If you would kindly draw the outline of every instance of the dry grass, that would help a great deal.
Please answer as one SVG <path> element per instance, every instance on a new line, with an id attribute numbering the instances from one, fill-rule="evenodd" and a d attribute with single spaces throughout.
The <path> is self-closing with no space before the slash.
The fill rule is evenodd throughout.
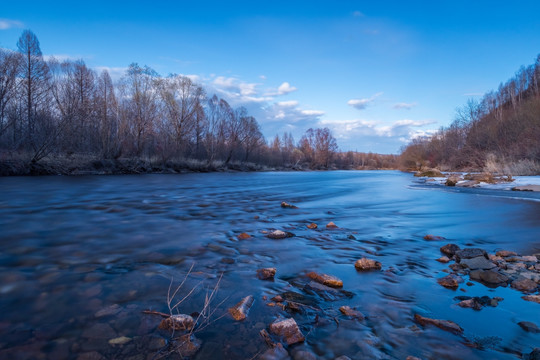
<path id="1" fill-rule="evenodd" d="M 513 161 L 509 159 L 502 157 L 497 158 L 494 154 L 488 154 L 484 167 L 484 171 L 491 173 L 503 175 L 518 176 L 523 176 L 540 175 L 540 163 L 533 161 L 534 160 L 522 159 L 517 161 Z"/>

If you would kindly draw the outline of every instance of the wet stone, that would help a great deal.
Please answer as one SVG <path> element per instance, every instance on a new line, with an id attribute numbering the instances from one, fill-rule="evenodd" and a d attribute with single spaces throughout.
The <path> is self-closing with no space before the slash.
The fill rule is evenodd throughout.
<path id="1" fill-rule="evenodd" d="M 535 290 L 538 286 L 535 282 L 531 280 L 521 276 L 519 278 L 515 280 L 511 283 L 511 287 L 523 292 L 531 292 Z"/>
<path id="2" fill-rule="evenodd" d="M 336 277 L 331 275 L 315 273 L 316 272 L 311 272 L 307 274 L 308 277 L 317 282 L 330 287 L 339 288 L 343 287 L 343 281 Z"/>
<path id="3" fill-rule="evenodd" d="M 447 256 L 443 256 L 441 257 L 437 259 L 435 259 L 439 262 L 444 263 L 448 263 L 450 260 Z"/>
<path id="4" fill-rule="evenodd" d="M 324 299 L 328 301 L 335 301 L 344 298 L 350 298 L 354 296 L 354 294 L 350 292 L 344 290 L 333 288 L 319 283 L 312 281 L 305 285 L 304 289 L 307 293 L 314 292 L 318 295 Z"/>
<path id="5" fill-rule="evenodd" d="M 488 270 L 493 268 L 497 266 L 483 256 L 479 256 L 474 258 L 466 259 L 462 259 L 460 263 L 462 267 L 467 268 L 471 270 L 475 270 L 479 269 L 484 270 Z"/>
<path id="6" fill-rule="evenodd" d="M 265 351 L 258 359 L 263 360 L 285 360 L 290 359 L 288 352 L 284 349 L 282 344 L 278 343 L 276 346 Z"/>
<path id="7" fill-rule="evenodd" d="M 528 332 L 535 333 L 540 333 L 540 328 L 534 323 L 527 321 L 522 321 L 517 324 L 522 328 L 522 329 Z"/>
<path id="8" fill-rule="evenodd" d="M 463 259 L 470 259 L 482 256 L 488 259 L 488 256 L 486 251 L 482 249 L 478 248 L 465 248 L 460 250 L 455 253 L 456 261 L 460 262 Z"/>
<path id="9" fill-rule="evenodd" d="M 432 319 L 430 318 L 424 317 L 418 314 L 415 314 L 414 318 L 417 323 L 424 326 L 428 325 L 432 325 L 437 327 L 443 330 L 451 332 L 455 334 L 459 334 L 463 332 L 463 329 L 459 325 L 454 322 L 447 320 Z"/>
<path id="10" fill-rule="evenodd" d="M 516 253 L 512 251 L 505 250 L 501 250 L 496 252 L 496 256 L 502 257 L 517 256 L 517 253 Z"/>
<path id="11" fill-rule="evenodd" d="M 496 271 L 492 270 L 475 270 L 470 272 L 469 276 L 473 280 L 481 281 L 490 285 L 495 285 L 499 286 L 502 285 L 506 285 L 509 280 L 508 277 Z"/>
<path id="12" fill-rule="evenodd" d="M 233 307 L 229 308 L 229 312 L 235 320 L 239 321 L 242 320 L 246 319 L 247 316 L 252 305 L 254 301 L 254 299 L 252 295 L 250 295 L 245 297 L 238 303 Z"/>
<path id="13" fill-rule="evenodd" d="M 111 339 L 107 342 L 111 345 L 123 345 L 130 342 L 132 339 L 128 337 L 123 336 L 112 339 Z"/>
<path id="14" fill-rule="evenodd" d="M 311 352 L 303 350 L 298 350 L 300 351 L 295 351 L 293 354 L 293 359 L 296 360 L 317 360 L 317 356 Z"/>
<path id="15" fill-rule="evenodd" d="M 440 249 L 441 252 L 450 258 L 454 256 L 456 252 L 460 250 L 460 248 L 458 245 L 452 244 L 449 244 L 442 246 Z"/>
<path id="16" fill-rule="evenodd" d="M 248 233 L 244 233 L 246 232 L 240 234 L 236 237 L 240 240 L 245 240 L 251 238 L 251 235 L 247 234 Z"/>
<path id="17" fill-rule="evenodd" d="M 273 239 L 283 239 L 292 237 L 296 236 L 293 233 L 287 232 L 280 230 L 275 230 L 267 235 L 268 238 Z"/>
<path id="18" fill-rule="evenodd" d="M 163 319 L 159 325 L 159 329 L 168 330 L 175 330 L 179 331 L 188 330 L 192 329 L 194 325 L 194 319 L 190 315 L 182 314 L 173 315 L 165 319 Z"/>
<path id="19" fill-rule="evenodd" d="M 257 270 L 257 277 L 261 280 L 273 280 L 277 271 L 276 268 L 262 268 Z"/>
<path id="20" fill-rule="evenodd" d="M 430 234 L 428 234 L 424 236 L 424 240 L 432 241 L 436 241 L 445 240 L 445 238 L 444 237 Z"/>
<path id="21" fill-rule="evenodd" d="M 380 262 L 370 259 L 364 257 L 360 259 L 355 262 L 355 268 L 360 271 L 379 270 L 383 267 L 382 266 Z"/>
<path id="22" fill-rule="evenodd" d="M 451 274 L 437 280 L 437 281 L 440 285 L 445 287 L 448 288 L 457 289 L 455 288 L 459 287 L 459 284 L 463 282 L 463 279 L 459 276 L 452 274 Z"/>
<path id="23" fill-rule="evenodd" d="M 313 223 L 311 223 L 307 225 L 307 228 L 312 229 L 317 229 L 318 225 L 317 227 L 317 224 Z"/>
<path id="24" fill-rule="evenodd" d="M 171 341 L 174 349 L 182 358 L 191 357 L 195 355 L 202 345 L 202 341 L 198 339 L 194 336 L 189 334 L 187 334 Z"/>
<path id="25" fill-rule="evenodd" d="M 358 320 L 362 320 L 364 319 L 364 315 L 359 311 L 355 310 L 348 306 L 341 306 L 339 309 L 341 313 L 347 316 L 358 319 Z"/>
<path id="26" fill-rule="evenodd" d="M 269 325 L 270 332 L 278 336 L 283 337 L 288 345 L 303 342 L 305 338 L 298 327 L 296 322 L 292 317 L 287 319 L 278 319 Z"/>
<path id="27" fill-rule="evenodd" d="M 539 304 L 540 304 L 540 295 L 525 295 L 527 296 L 522 296 L 522 300 L 523 299 L 527 301 L 535 302 Z"/>
<path id="28" fill-rule="evenodd" d="M 329 222 L 326 226 L 327 229 L 336 229 L 339 227 L 333 222 Z"/>
<path id="29" fill-rule="evenodd" d="M 298 207 L 294 205 L 290 204 L 286 202 L 281 202 L 281 207 L 283 208 L 287 208 L 298 209 Z"/>
<path id="30" fill-rule="evenodd" d="M 86 352 L 79 355 L 76 359 L 79 360 L 105 360 L 106 358 L 98 352 L 96 351 L 92 351 L 90 352 Z"/>

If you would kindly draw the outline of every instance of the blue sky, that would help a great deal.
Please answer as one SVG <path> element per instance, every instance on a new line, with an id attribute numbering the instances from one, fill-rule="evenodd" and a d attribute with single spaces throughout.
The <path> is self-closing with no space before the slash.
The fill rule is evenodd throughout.
<path id="1" fill-rule="evenodd" d="M 259 122 L 265 136 L 270 139 L 277 133 L 291 132 L 297 141 L 308 127 L 329 127 L 343 150 L 395 153 L 414 136 L 427 134 L 452 122 L 457 107 L 463 105 L 469 97 L 476 97 L 495 88 L 514 74 L 520 66 L 532 64 L 540 52 L 540 1 L 279 1 L 125 1 L 64 2 L 60 1 L 3 1 L 0 12 L 0 47 L 13 49 L 23 29 L 30 29 L 38 36 L 44 55 L 83 60 L 94 69 L 108 69 L 117 79 L 131 62 L 150 66 L 163 76 L 173 73 L 188 75 L 206 87 L 208 93 L 225 98 L 234 106 L 246 106 Z"/>

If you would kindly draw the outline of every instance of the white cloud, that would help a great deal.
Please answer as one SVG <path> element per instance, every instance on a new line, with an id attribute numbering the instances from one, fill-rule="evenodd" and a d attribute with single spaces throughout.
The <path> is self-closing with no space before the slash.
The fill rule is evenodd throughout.
<path id="1" fill-rule="evenodd" d="M 396 109 L 404 109 L 409 110 L 415 106 L 416 106 L 416 103 L 407 103 L 403 102 L 401 103 L 397 103 L 393 105 L 393 108 Z"/>
<path id="2" fill-rule="evenodd" d="M 0 30 L 6 30 L 12 28 L 21 28 L 25 25 L 21 22 L 16 20 L 5 19 L 4 17 L 4 19 L 0 19 Z"/>
<path id="3" fill-rule="evenodd" d="M 372 103 L 376 98 L 383 94 L 384 93 L 380 92 L 375 94 L 369 98 L 359 99 L 352 99 L 347 102 L 347 104 L 357 109 L 358 110 L 362 110 L 366 109 L 368 105 Z"/>
<path id="4" fill-rule="evenodd" d="M 304 115 L 311 116 L 321 116 L 325 114 L 325 112 L 324 111 L 316 110 L 303 110 L 299 111 Z"/>
<path id="5" fill-rule="evenodd" d="M 281 107 L 294 107 L 298 106 L 299 102 L 295 100 L 291 100 L 289 101 L 285 101 L 277 102 L 277 105 Z"/>
<path id="6" fill-rule="evenodd" d="M 279 96 L 288 94 L 297 90 L 297 88 L 293 86 L 291 86 L 289 82 L 283 82 L 277 89 L 273 89 L 269 90 L 266 94 L 268 96 Z"/>

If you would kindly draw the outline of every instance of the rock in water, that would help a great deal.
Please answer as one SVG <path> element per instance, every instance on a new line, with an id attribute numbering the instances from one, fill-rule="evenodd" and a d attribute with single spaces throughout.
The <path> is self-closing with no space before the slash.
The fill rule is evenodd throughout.
<path id="1" fill-rule="evenodd" d="M 517 256 L 517 253 L 516 253 L 512 251 L 505 250 L 501 250 L 496 252 L 496 255 L 502 257 Z"/>
<path id="2" fill-rule="evenodd" d="M 176 331 L 190 330 L 194 327 L 194 319 L 190 315 L 182 314 L 177 315 L 173 315 L 167 318 L 162 320 L 159 326 L 159 329 L 170 330 L 178 330 Z"/>
<path id="3" fill-rule="evenodd" d="M 324 274 L 320 274 L 313 272 L 311 272 L 307 274 L 307 276 L 315 281 L 327 286 L 337 288 L 339 288 L 343 287 L 343 281 L 336 277 L 331 275 Z"/>
<path id="4" fill-rule="evenodd" d="M 527 278 L 520 276 L 519 278 L 515 280 L 511 283 L 511 287 L 512 287 L 520 291 L 527 292 L 531 292 L 537 288 L 538 286 L 535 282 Z"/>
<path id="5" fill-rule="evenodd" d="M 312 229 L 317 229 L 318 225 L 317 227 L 317 224 L 313 223 L 310 224 L 309 225 L 308 223 L 307 228 Z"/>
<path id="6" fill-rule="evenodd" d="M 326 226 L 327 229 L 336 229 L 339 227 L 333 222 L 329 222 Z"/>
<path id="7" fill-rule="evenodd" d="M 360 271 L 379 270 L 383 267 L 382 266 L 380 262 L 370 259 L 364 257 L 360 259 L 355 262 L 355 268 Z"/>
<path id="8" fill-rule="evenodd" d="M 257 270 L 257 277 L 261 280 L 273 280 L 276 273 L 276 268 L 262 268 Z"/>
<path id="9" fill-rule="evenodd" d="M 455 252 L 456 261 L 459 262 L 463 259 L 470 259 L 481 256 L 485 257 L 486 259 L 490 259 L 489 258 L 486 251 L 482 249 L 478 248 L 465 248 Z"/>
<path id="10" fill-rule="evenodd" d="M 239 234 L 237 237 L 239 240 L 243 240 L 251 238 L 252 237 L 248 234 L 244 232 L 244 233 Z"/>
<path id="11" fill-rule="evenodd" d="M 431 318 L 424 317 L 418 314 L 415 314 L 414 318 L 416 322 L 424 326 L 428 325 L 432 325 L 437 327 L 443 330 L 451 332 L 455 334 L 460 334 L 464 331 L 459 325 L 451 321 L 447 320 L 429 319 Z"/>
<path id="12" fill-rule="evenodd" d="M 268 238 L 275 239 L 282 239 L 292 237 L 296 236 L 293 233 L 281 231 L 282 230 L 275 230 L 267 235 Z"/>
<path id="13" fill-rule="evenodd" d="M 364 319 L 364 315 L 359 311 L 353 309 L 348 306 L 341 306 L 339 309 L 341 313 L 342 313 L 347 316 L 355 318 L 359 320 L 363 320 Z"/>
<path id="14" fill-rule="evenodd" d="M 190 334 L 186 334 L 172 341 L 173 347 L 178 354 L 183 358 L 191 357 L 195 355 L 202 345 L 202 341 L 198 339 L 194 336 Z"/>
<path id="15" fill-rule="evenodd" d="M 283 337 L 288 345 L 303 342 L 305 338 L 298 327 L 296 322 L 292 317 L 287 319 L 278 319 L 269 325 L 270 332 L 278 336 Z"/>
<path id="16" fill-rule="evenodd" d="M 448 263 L 450 260 L 447 256 L 443 256 L 441 257 L 437 259 L 435 259 L 439 262 L 444 263 Z"/>
<path id="17" fill-rule="evenodd" d="M 456 289 L 463 280 L 462 278 L 453 274 L 451 274 L 437 280 L 438 283 L 443 286 L 447 288 L 449 288 Z"/>
<path id="18" fill-rule="evenodd" d="M 249 310 L 251 307 L 254 301 L 254 299 L 252 295 L 250 295 L 245 297 L 238 303 L 233 307 L 229 308 L 229 312 L 232 316 L 234 319 L 238 321 L 243 320 L 247 317 Z"/>
<path id="19" fill-rule="evenodd" d="M 472 258 L 468 259 L 462 259 L 460 263 L 463 267 L 468 268 L 471 270 L 478 270 L 476 269 L 488 270 L 493 268 L 497 266 L 494 263 L 482 256 Z"/>
<path id="20" fill-rule="evenodd" d="M 529 354 L 527 359 L 530 360 L 540 360 L 540 348 L 534 348 L 532 352 Z M 525 357 L 524 359 L 526 359 Z"/>
<path id="21" fill-rule="evenodd" d="M 284 349 L 282 344 L 278 343 L 275 347 L 269 349 L 265 352 L 257 359 L 261 360 L 285 360 L 290 359 L 287 350 Z"/>
<path id="22" fill-rule="evenodd" d="M 489 285 L 496 286 L 506 285 L 509 280 L 509 278 L 505 275 L 493 270 L 475 270 L 471 271 L 469 275 L 471 279 L 484 282 Z"/>
<path id="23" fill-rule="evenodd" d="M 281 202 L 281 207 L 283 208 L 287 208 L 298 209 L 298 207 L 294 205 L 290 204 L 286 202 Z"/>
<path id="24" fill-rule="evenodd" d="M 526 321 L 523 321 L 518 323 L 518 325 L 524 330 L 528 332 L 535 333 L 540 333 L 540 328 L 534 323 Z"/>
<path id="25" fill-rule="evenodd" d="M 131 341 L 132 339 L 128 337 L 122 336 L 121 337 L 115 338 L 108 341 L 109 344 L 112 345 L 122 345 L 127 343 Z"/>
<path id="26" fill-rule="evenodd" d="M 539 303 L 540 305 L 540 295 L 528 295 L 526 296 L 522 296 L 522 299 L 529 301 Z"/>
<path id="27" fill-rule="evenodd" d="M 450 258 L 454 256 L 456 252 L 460 250 L 460 248 L 458 245 L 452 244 L 449 244 L 442 246 L 440 249 L 441 252 Z"/>
<path id="28" fill-rule="evenodd" d="M 424 237 L 425 240 L 432 241 L 444 240 L 445 238 L 443 237 L 430 234 L 426 235 Z"/>

